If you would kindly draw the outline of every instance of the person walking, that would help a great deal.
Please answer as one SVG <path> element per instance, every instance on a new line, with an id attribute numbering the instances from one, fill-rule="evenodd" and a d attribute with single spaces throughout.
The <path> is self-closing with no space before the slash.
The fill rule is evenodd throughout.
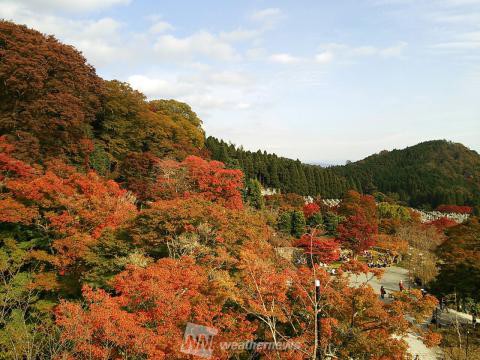
<path id="1" fill-rule="evenodd" d="M 380 289 L 381 294 L 381 298 L 384 299 L 386 294 L 386 291 L 383 285 L 382 285 Z"/>
<path id="2" fill-rule="evenodd" d="M 405 288 L 404 287 L 403 280 L 400 280 L 399 285 L 399 289 L 402 293 L 403 292 Z"/>

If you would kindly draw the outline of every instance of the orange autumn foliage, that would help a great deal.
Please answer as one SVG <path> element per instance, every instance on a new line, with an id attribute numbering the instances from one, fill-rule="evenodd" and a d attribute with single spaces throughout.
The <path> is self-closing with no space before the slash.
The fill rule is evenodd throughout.
<path id="1" fill-rule="evenodd" d="M 196 156 L 189 156 L 182 162 L 171 160 L 162 160 L 148 153 L 146 154 L 132 154 L 125 159 L 123 171 L 126 177 L 126 186 L 133 191 L 138 192 L 142 201 L 149 200 L 172 199 L 182 197 L 186 197 L 197 194 L 207 200 L 218 203 L 230 209 L 243 209 L 243 204 L 241 191 L 243 187 L 243 173 L 239 170 L 226 169 L 223 163 L 216 161 L 208 161 Z"/>
<path id="2" fill-rule="evenodd" d="M 402 359 L 406 356 L 408 347 L 406 343 L 398 337 L 391 337 L 392 334 L 402 335 L 413 328 L 411 323 L 406 319 L 405 315 L 418 319 L 425 319 L 430 315 L 436 304 L 431 297 L 423 298 L 419 292 L 407 293 L 390 303 L 383 303 L 379 297 L 367 283 L 370 276 L 381 276 L 381 271 L 371 274 L 371 270 L 364 264 L 357 261 L 350 261 L 340 268 L 337 276 L 332 276 L 320 267 L 299 267 L 291 278 L 291 285 L 289 289 L 290 307 L 291 311 L 288 316 L 289 320 L 295 324 L 295 335 L 292 339 L 311 355 L 313 350 L 315 332 L 313 327 L 314 319 L 315 279 L 320 280 L 320 297 L 318 305 L 322 320 L 322 335 L 320 340 L 322 352 L 333 354 L 341 359 L 348 358 L 352 353 L 361 358 L 378 359 Z M 366 278 L 353 287 L 350 283 L 349 276 L 343 276 L 347 270 L 351 275 L 361 275 Z"/>
<path id="3" fill-rule="evenodd" d="M 191 322 L 220 329 L 219 340 L 230 341 L 236 338 L 251 338 L 251 333 L 256 329 L 242 315 L 233 313 L 223 307 L 224 303 L 215 301 L 214 286 L 208 279 L 205 268 L 195 265 L 192 258 L 183 258 L 178 260 L 163 259 L 146 268 L 130 267 L 115 277 L 112 282 L 116 295 L 112 296 L 101 290 L 93 290 L 86 286 L 82 292 L 87 304 L 85 308 L 78 303 L 64 301 L 58 307 L 56 313 L 58 325 L 62 328 L 62 339 L 73 343 L 73 348 L 68 355 L 78 358 L 103 359 L 121 359 L 127 352 L 130 356 L 151 359 L 183 359 L 186 355 L 180 352 L 186 322 Z M 228 352 L 216 348 L 216 359 L 228 359 Z"/>
<path id="4" fill-rule="evenodd" d="M 8 142 L 6 136 L 0 136 L 0 182 L 2 182 L 9 178 L 19 176 L 26 177 L 31 175 L 34 173 L 34 169 L 29 165 L 22 161 L 15 158 L 12 153 L 14 152 L 15 148 L 13 145 Z"/>
<path id="5" fill-rule="evenodd" d="M 339 242 L 332 238 L 319 236 L 315 234 L 304 234 L 301 238 L 295 241 L 294 245 L 303 249 L 306 255 L 313 256 L 315 260 L 324 263 L 330 263 L 339 259 L 340 257 L 340 247 Z"/>
<path id="6" fill-rule="evenodd" d="M 374 198 L 370 195 L 362 195 L 354 191 L 349 191 L 340 206 L 339 213 L 346 216 L 346 220 L 339 224 L 337 228 L 338 235 L 338 239 L 344 247 L 351 249 L 355 254 L 359 254 L 362 250 L 367 250 L 375 245 L 376 239 L 378 232 L 378 223 L 376 215 L 376 206 Z"/>
<path id="7" fill-rule="evenodd" d="M 442 340 L 442 335 L 434 332 L 428 331 L 423 335 L 423 341 L 426 346 L 431 348 L 432 347 L 439 346 Z"/>
<path id="8" fill-rule="evenodd" d="M 243 205 L 241 193 L 240 191 L 243 186 L 243 173 L 239 170 L 226 169 L 223 163 L 216 161 L 208 161 L 195 156 L 188 156 L 182 163 L 188 170 L 188 176 L 200 193 L 205 199 L 219 203 L 231 209 L 242 209 Z"/>
<path id="9" fill-rule="evenodd" d="M 269 359 L 316 359 L 317 344 L 325 358 L 386 360 L 407 358 L 407 346 L 401 337 L 415 328 L 410 319 L 424 320 L 436 305 L 434 299 L 411 290 L 400 293 L 390 302 L 385 304 L 367 283 L 371 276 L 381 276 L 382 272 L 357 261 L 347 262 L 331 274 L 317 263 L 337 260 L 339 253 L 339 242 L 312 232 L 294 243 L 311 255 L 307 267 L 296 255 L 299 249 L 274 247 L 291 245 L 292 238 L 278 237 L 273 228 L 276 210 L 292 212 L 287 222 L 299 238 L 303 233 L 302 207 L 310 228 L 321 228 L 320 200 L 305 206 L 305 197 L 293 193 L 270 195 L 266 211 L 260 200 L 244 209 L 242 199 L 243 173 L 220 163 L 187 154 L 207 154 L 201 121 L 188 105 L 172 100 L 146 101 L 146 97 L 124 82 L 101 80 L 78 51 L 23 26 L 0 20 L 0 134 L 0 165 L 0 256 L 2 284 L 0 288 L 0 357 L 22 359 L 192 359 L 180 351 L 186 325 L 190 322 L 218 329 L 212 360 L 258 357 Z M 266 162 L 260 152 L 237 159 L 229 147 L 218 152 L 228 165 L 236 162 L 265 184 L 270 182 L 300 193 L 327 190 L 341 183 L 333 171 L 322 172 L 298 164 L 284 172 L 284 158 Z M 341 206 L 327 210 L 325 224 L 332 235 L 338 232 L 343 244 L 357 253 L 373 244 L 378 230 L 374 198 L 350 191 Z M 251 340 L 295 343 L 291 351 L 279 352 L 274 350 L 236 351 L 218 346 L 218 342 L 246 342 Z M 468 237 L 449 245 L 466 245 L 461 253 L 450 251 L 458 259 L 475 259 L 471 248 L 474 238 Z M 396 220 L 384 219 L 385 229 L 395 234 L 401 224 Z M 259 195 L 260 186 L 248 184 L 245 198 Z M 439 340 L 432 334 L 425 334 L 425 342 L 433 344 Z M 315 280 L 320 280 L 321 294 L 316 297 Z M 320 340 L 316 338 L 316 323 L 321 323 Z M 363 179 L 349 179 L 366 189 Z M 282 258 L 291 250 L 294 262 Z M 342 193 L 343 183 L 331 193 Z M 432 226 L 425 226 L 435 235 L 439 235 Z M 368 280 L 352 284 L 352 278 Z"/>
<path id="10" fill-rule="evenodd" d="M 82 155 L 82 141 L 91 136 L 91 129 L 101 105 L 101 98 L 103 94 L 103 80 L 97 76 L 94 68 L 88 64 L 82 54 L 72 46 L 64 45 L 52 36 L 45 36 L 39 32 L 7 21 L 0 21 L 0 41 L 1 45 L 0 79 L 1 83 L 0 94 L 2 105 L 0 112 L 0 133 L 5 134 L 18 145 L 16 151 L 22 158 L 37 159 L 44 159 L 48 157 L 67 158 L 74 158 Z"/>
<path id="11" fill-rule="evenodd" d="M 376 247 L 402 254 L 406 253 L 408 250 L 408 241 L 397 236 L 385 234 L 379 234 L 377 237 Z"/>
<path id="12" fill-rule="evenodd" d="M 469 206 L 449 205 L 439 205 L 435 210 L 440 212 L 449 213 L 453 213 L 470 214 L 473 212 L 473 208 Z"/>
<path id="13" fill-rule="evenodd" d="M 428 222 L 426 225 L 431 225 L 435 227 L 439 232 L 443 232 L 446 229 L 457 225 L 457 221 L 456 223 L 455 221 L 444 217 L 439 218 L 439 219 Z"/>
<path id="14" fill-rule="evenodd" d="M 53 246 L 57 253 L 56 265 L 63 267 L 70 265 L 77 259 L 81 257 L 84 252 L 100 235 L 105 228 L 116 228 L 134 216 L 137 211 L 133 197 L 112 180 L 106 180 L 94 172 L 83 173 L 77 172 L 75 168 L 56 161 L 49 163 L 45 171 L 38 169 L 34 170 L 22 161 L 14 159 L 10 154 L 11 148 L 3 146 L 8 152 L 1 153 L 4 159 L 0 163 L 0 172 L 6 193 L 0 201 L 0 208 L 4 208 L 0 216 L 0 221 L 28 224 L 35 218 L 43 229 L 54 237 Z"/>
<path id="15" fill-rule="evenodd" d="M 178 251 L 182 251 L 178 240 L 186 237 L 190 240 L 187 243 L 192 255 L 205 260 L 215 258 L 222 258 L 219 248 L 236 251 L 245 243 L 257 241 L 262 242 L 269 238 L 271 231 L 266 225 L 264 220 L 260 215 L 226 208 L 219 204 L 210 202 L 200 197 L 191 197 L 157 201 L 148 208 L 142 210 L 128 229 L 135 243 L 149 251 L 154 252 L 166 247 L 171 256 L 179 256 Z M 226 261 L 225 267 L 234 259 L 224 259 L 218 261 Z"/>
<path id="16" fill-rule="evenodd" d="M 24 205 L 9 197 L 2 199 L 0 197 L 0 222 L 17 223 L 26 224 L 30 224 L 38 216 L 38 212 L 36 208 L 32 207 L 28 207 Z"/>

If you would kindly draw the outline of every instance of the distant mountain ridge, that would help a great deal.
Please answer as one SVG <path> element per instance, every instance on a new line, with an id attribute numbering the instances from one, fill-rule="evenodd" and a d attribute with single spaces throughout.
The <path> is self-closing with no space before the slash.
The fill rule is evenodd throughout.
<path id="1" fill-rule="evenodd" d="M 450 142 L 445 140 L 435 140 L 420 143 L 401 150 L 383 151 L 378 154 L 372 155 L 362 160 L 336 168 L 337 173 L 347 176 L 368 179 L 381 191 L 398 193 L 402 199 L 407 200 L 414 205 L 420 205 L 424 203 L 470 205 L 478 205 L 480 196 L 480 155 L 476 152 L 459 143 Z"/>
<path id="2" fill-rule="evenodd" d="M 340 198 L 346 190 L 353 189 L 366 193 L 380 192 L 416 207 L 433 208 L 441 204 L 450 204 L 480 206 L 480 155 L 461 144 L 443 140 L 426 141 L 403 149 L 385 150 L 361 160 L 344 165 L 332 166 L 325 168 L 315 165 L 302 164 L 300 161 L 283 158 L 262 151 L 250 152 L 211 137 L 206 140 L 206 145 L 214 158 L 225 162 L 231 166 L 237 166 L 243 169 L 247 177 L 257 178 L 267 187 L 277 188 L 284 192 L 292 192 L 304 195 L 319 195 L 325 198 Z"/>

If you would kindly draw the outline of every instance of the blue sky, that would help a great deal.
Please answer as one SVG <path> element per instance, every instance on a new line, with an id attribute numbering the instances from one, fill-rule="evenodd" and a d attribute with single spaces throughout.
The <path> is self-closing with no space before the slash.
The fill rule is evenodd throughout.
<path id="1" fill-rule="evenodd" d="M 125 80 L 151 98 L 174 98 L 189 103 L 203 120 L 207 133 L 253 150 L 260 149 L 309 162 L 342 163 L 346 160 L 357 160 L 384 149 L 402 148 L 425 140 L 446 139 L 462 143 L 480 152 L 480 0 L 425 0 L 287 1 L 245 0 L 241 1 L 59 0 L 0 0 L 0 17 L 23 23 L 56 37 L 79 48 L 103 78 Z"/>

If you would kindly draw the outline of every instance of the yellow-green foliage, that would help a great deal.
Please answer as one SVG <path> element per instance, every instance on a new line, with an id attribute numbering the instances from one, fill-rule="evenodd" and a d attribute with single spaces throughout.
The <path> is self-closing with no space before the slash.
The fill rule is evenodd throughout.
<path id="1" fill-rule="evenodd" d="M 407 221 L 411 219 L 410 211 L 406 207 L 394 204 L 386 203 L 386 202 L 378 203 L 377 210 L 379 218 L 384 219 L 391 219 L 403 221 Z"/>

